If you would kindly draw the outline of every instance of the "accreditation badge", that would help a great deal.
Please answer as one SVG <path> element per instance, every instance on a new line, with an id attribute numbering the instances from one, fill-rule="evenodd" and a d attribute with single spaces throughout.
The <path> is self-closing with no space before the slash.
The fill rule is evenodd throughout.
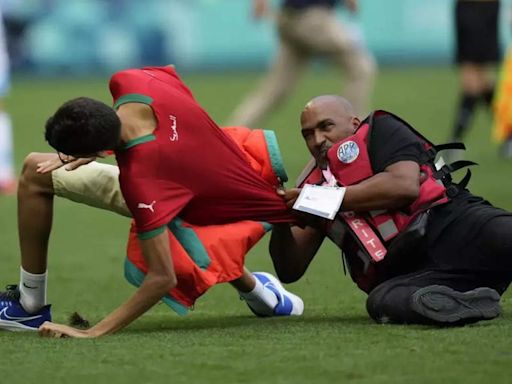
<path id="1" fill-rule="evenodd" d="M 345 194 L 346 188 L 342 187 L 321 186 L 317 185 L 305 184 L 302 189 L 293 207 L 293 209 L 297 210 L 318 216 L 331 220 L 333 220 L 340 208 Z"/>

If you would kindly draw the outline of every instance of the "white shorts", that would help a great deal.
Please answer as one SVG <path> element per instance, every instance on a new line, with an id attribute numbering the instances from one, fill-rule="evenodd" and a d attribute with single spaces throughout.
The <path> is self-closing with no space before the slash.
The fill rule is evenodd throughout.
<path id="1" fill-rule="evenodd" d="M 72 171 L 68 171 L 63 167 L 52 172 L 52 179 L 55 195 L 80 203 L 102 209 L 111 211 L 130 218 L 131 214 L 127 207 L 124 199 L 122 195 L 118 178 L 119 174 L 119 170 L 117 166 L 109 165 L 96 162 L 92 162 Z"/>

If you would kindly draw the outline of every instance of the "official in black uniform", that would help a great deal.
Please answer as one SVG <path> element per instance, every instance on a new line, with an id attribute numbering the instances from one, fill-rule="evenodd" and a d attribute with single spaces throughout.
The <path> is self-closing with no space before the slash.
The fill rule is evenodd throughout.
<path id="1" fill-rule="evenodd" d="M 480 101 L 490 108 L 492 102 L 495 84 L 491 71 L 493 66 L 499 62 L 501 57 L 498 25 L 500 4 L 498 0 L 457 0 L 455 8 L 455 28 L 456 44 L 455 61 L 459 68 L 461 93 L 453 128 L 451 140 L 456 141 L 462 141 L 468 128 L 476 106 Z"/>
<path id="2" fill-rule="evenodd" d="M 382 262 L 366 265 L 359 260 L 360 253 L 351 251 L 354 241 L 348 230 L 344 238 L 334 239 L 346 255 L 345 261 L 354 280 L 362 287 L 361 281 L 366 278 L 364 290 L 369 293 L 367 304 L 368 313 L 376 322 L 419 323 L 445 325 L 464 324 L 497 317 L 500 312 L 499 300 L 512 279 L 512 213 L 494 207 L 487 201 L 470 193 L 465 187 L 451 182 L 451 177 L 441 171 L 451 169 L 446 167 L 440 170 L 439 178 L 446 188 L 451 201 L 431 207 L 424 214 L 423 228 L 414 228 L 416 236 L 392 250 L 399 238 L 384 243 L 388 249 L 388 254 Z M 424 182 L 424 175 L 419 166 L 426 164 L 434 170 L 432 150 L 426 151 L 425 140 L 405 122 L 390 113 L 375 114 L 366 142 L 373 175 L 358 183 L 347 186 L 340 211 L 353 211 L 363 214 L 380 210 L 408 213 L 413 202 L 417 200 Z M 362 125 L 348 101 L 338 96 L 320 96 L 308 103 L 301 116 L 302 135 L 319 168 L 326 170 L 329 165 L 326 160 L 328 149 L 341 140 L 349 140 Z M 270 242 L 270 251 L 279 279 L 288 283 L 298 280 L 304 273 L 328 233 L 329 222 L 305 214 L 302 225 L 275 225 Z M 294 203 L 300 190 L 296 188 L 283 192 L 290 206 Z M 408 227 L 403 232 L 414 230 Z"/>

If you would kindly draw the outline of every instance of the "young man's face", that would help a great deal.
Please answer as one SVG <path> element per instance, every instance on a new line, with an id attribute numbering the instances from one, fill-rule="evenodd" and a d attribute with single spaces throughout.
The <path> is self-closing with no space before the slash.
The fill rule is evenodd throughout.
<path id="1" fill-rule="evenodd" d="M 361 121 L 355 116 L 346 112 L 345 108 L 334 102 L 314 102 L 308 104 L 301 115 L 301 131 L 307 146 L 310 152 L 316 160 L 318 166 L 322 169 L 327 169 L 327 152 L 330 147 L 337 142 L 346 138 L 353 134 Z"/>

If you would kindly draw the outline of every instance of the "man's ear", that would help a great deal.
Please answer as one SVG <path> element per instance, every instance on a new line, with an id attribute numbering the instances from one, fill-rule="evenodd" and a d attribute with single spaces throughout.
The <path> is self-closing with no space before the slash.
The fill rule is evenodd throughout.
<path id="1" fill-rule="evenodd" d="M 353 116 L 352 119 L 351 124 L 353 125 L 354 131 L 358 128 L 361 123 L 361 121 L 357 116 Z"/>

